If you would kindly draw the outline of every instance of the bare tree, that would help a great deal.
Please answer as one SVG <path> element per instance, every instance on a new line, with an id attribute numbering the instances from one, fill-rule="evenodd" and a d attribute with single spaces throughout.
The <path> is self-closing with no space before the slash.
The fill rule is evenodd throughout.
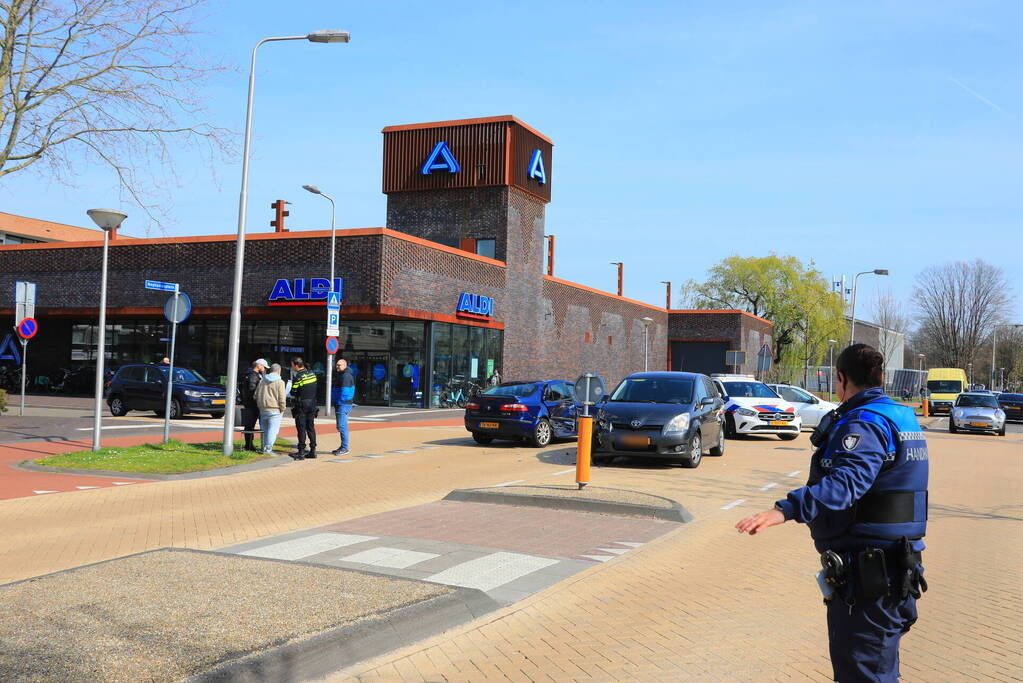
<path id="1" fill-rule="evenodd" d="M 83 162 L 99 162 L 114 170 L 126 195 L 148 211 L 156 207 L 146 201 L 150 178 L 146 171 L 155 165 L 161 178 L 168 173 L 168 144 L 196 144 L 209 153 L 222 152 L 223 131 L 199 120 L 202 109 L 197 86 L 215 69 L 191 53 L 188 38 L 194 31 L 195 10 L 206 0 L 7 0 L 0 2 L 0 20 L 5 24 L 0 54 L 0 178 L 42 162 L 59 181 L 71 182 L 74 167 Z"/>
<path id="2" fill-rule="evenodd" d="M 890 289 L 885 289 L 880 292 L 874 303 L 872 314 L 875 322 L 879 329 L 879 350 L 884 356 L 886 360 L 894 357 L 904 339 L 909 323 L 909 318 L 901 302 L 895 297 Z"/>
<path id="3" fill-rule="evenodd" d="M 973 361 L 980 347 L 991 332 L 994 325 L 1004 320 L 1010 306 L 1009 286 L 1001 269 L 978 259 L 972 262 L 957 262 L 929 268 L 918 274 L 914 296 L 920 316 L 920 326 L 915 339 L 927 355 L 928 366 L 964 368 Z"/>

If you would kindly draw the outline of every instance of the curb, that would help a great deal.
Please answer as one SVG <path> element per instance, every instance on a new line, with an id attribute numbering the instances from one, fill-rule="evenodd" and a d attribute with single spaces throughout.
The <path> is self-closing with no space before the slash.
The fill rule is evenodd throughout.
<path id="1" fill-rule="evenodd" d="M 282 681 L 304 681 L 324 676 L 363 661 L 412 644 L 475 619 L 501 606 L 477 589 L 459 588 L 453 592 L 397 609 L 355 624 L 326 631 L 307 639 L 290 643 L 228 661 L 206 672 L 183 679 L 187 683 Z"/>
<path id="2" fill-rule="evenodd" d="M 671 507 L 665 508 L 590 499 L 575 499 L 550 496 L 518 494 L 503 489 L 457 489 L 446 495 L 443 500 L 497 504 L 590 512 L 615 515 L 638 516 L 689 524 L 695 518 L 685 507 L 673 500 L 659 496 L 651 496 L 671 503 Z"/>
<path id="3" fill-rule="evenodd" d="M 282 465 L 292 461 L 291 456 L 282 455 L 271 458 L 226 468 L 174 474 L 162 474 L 110 471 L 86 469 L 49 467 L 34 464 L 29 461 L 12 464 L 11 467 L 24 471 L 43 473 L 72 474 L 108 478 L 118 478 L 148 481 L 166 481 L 196 479 L 224 476 L 244 472 Z"/>

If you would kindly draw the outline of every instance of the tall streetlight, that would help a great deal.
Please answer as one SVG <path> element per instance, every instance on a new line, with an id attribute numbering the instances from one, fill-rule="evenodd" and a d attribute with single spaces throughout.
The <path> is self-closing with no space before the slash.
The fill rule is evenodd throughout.
<path id="1" fill-rule="evenodd" d="M 248 173 L 250 152 L 256 57 L 259 47 L 268 42 L 302 40 L 317 43 L 348 43 L 351 35 L 346 31 L 332 30 L 320 30 L 301 36 L 270 37 L 262 39 L 255 44 L 252 51 L 248 89 L 243 150 L 241 187 L 239 205 L 233 288 L 228 345 L 228 362 L 223 446 L 222 453 L 229 457 L 233 451 L 233 436 L 241 319 L 241 303 L 247 200 Z"/>
<path id="2" fill-rule="evenodd" d="M 991 378 L 992 384 L 991 389 L 994 390 L 994 386 L 996 379 L 996 349 L 997 331 L 999 327 L 1019 328 L 1023 327 L 1023 324 L 996 324 L 993 329 L 992 352 L 992 361 Z"/>
<path id="3" fill-rule="evenodd" d="M 828 339 L 829 349 L 829 371 L 828 386 L 829 400 L 831 399 L 833 391 L 834 361 L 834 345 L 838 343 L 836 339 Z"/>
<path id="4" fill-rule="evenodd" d="M 110 232 L 117 229 L 127 217 L 125 213 L 111 209 L 91 209 L 86 212 L 97 226 L 103 230 L 103 241 L 98 329 L 97 360 L 95 385 L 93 438 L 92 451 L 98 451 L 101 447 L 101 430 L 105 356 L 105 330 L 109 240 Z"/>
<path id="5" fill-rule="evenodd" d="M 887 269 L 876 269 L 869 271 L 865 271 L 855 274 L 853 282 L 852 295 L 851 314 L 850 345 L 854 344 L 856 317 L 857 283 L 858 277 L 865 274 L 872 274 L 886 276 L 890 273 Z"/>
<path id="6" fill-rule="evenodd" d="M 335 221 L 336 211 L 335 203 L 332 197 L 323 192 L 316 186 L 307 184 L 301 187 L 307 191 L 313 194 L 321 196 L 328 200 L 331 205 L 331 230 L 330 253 L 330 285 L 329 289 L 332 293 L 335 280 L 335 249 L 336 227 Z M 332 401 L 331 403 L 332 374 L 334 362 L 334 353 L 328 353 L 328 359 L 326 371 L 326 413 L 327 417 L 331 417 Z"/>
<path id="7" fill-rule="evenodd" d="M 967 373 L 968 375 L 968 382 L 971 390 L 973 386 L 972 363 L 968 363 Z"/>
<path id="8" fill-rule="evenodd" d="M 926 355 L 922 353 L 918 353 L 918 368 L 919 372 L 923 373 L 923 367 L 925 356 Z M 924 390 L 926 386 L 925 381 L 921 375 L 920 380 L 920 392 L 922 398 Z"/>
<path id="9" fill-rule="evenodd" d="M 644 371 L 648 371 L 649 345 L 649 328 L 655 321 L 649 317 L 645 317 L 641 319 L 641 321 L 644 327 Z"/>

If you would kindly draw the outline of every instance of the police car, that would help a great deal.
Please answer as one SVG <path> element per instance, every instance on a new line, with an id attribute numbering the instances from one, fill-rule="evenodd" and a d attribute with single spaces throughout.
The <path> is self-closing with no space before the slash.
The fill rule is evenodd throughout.
<path id="1" fill-rule="evenodd" d="M 725 433 L 727 438 L 734 438 L 741 434 L 773 434 L 784 440 L 792 440 L 798 437 L 802 422 L 795 405 L 784 400 L 765 384 L 748 375 L 714 374 L 712 380 L 720 393 L 725 397 Z"/>

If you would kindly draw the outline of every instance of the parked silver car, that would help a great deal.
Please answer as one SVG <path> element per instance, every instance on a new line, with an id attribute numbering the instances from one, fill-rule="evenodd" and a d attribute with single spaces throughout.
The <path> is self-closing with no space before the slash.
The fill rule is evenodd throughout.
<path id="1" fill-rule="evenodd" d="M 998 404 L 996 397 L 986 393 L 971 392 L 959 394 L 951 411 L 949 419 L 949 432 L 954 433 L 961 431 L 994 432 L 1001 436 L 1005 436 L 1005 414 Z"/>

